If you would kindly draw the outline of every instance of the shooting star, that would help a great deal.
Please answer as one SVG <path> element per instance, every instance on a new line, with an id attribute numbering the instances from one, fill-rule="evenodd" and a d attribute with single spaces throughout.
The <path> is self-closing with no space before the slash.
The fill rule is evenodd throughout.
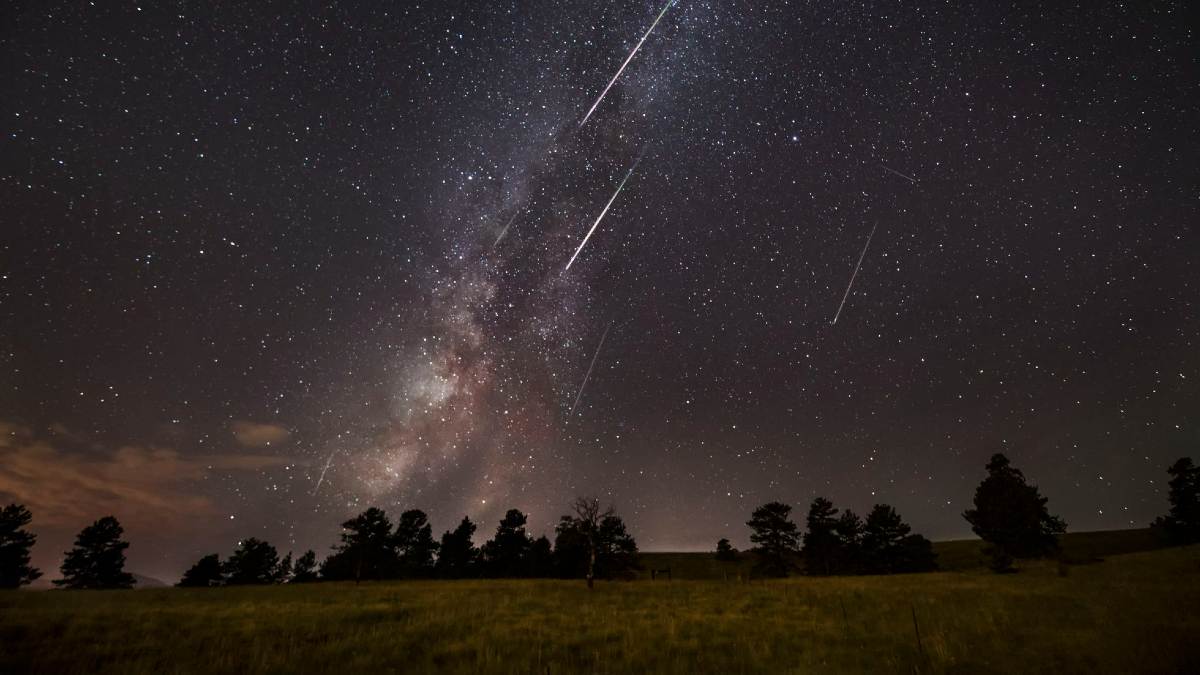
<path id="1" fill-rule="evenodd" d="M 330 455 L 320 474 L 318 481 L 312 493 L 315 496 L 323 482 L 327 472 L 337 451 L 336 448 Z"/>
<path id="2" fill-rule="evenodd" d="M 580 128 L 585 124 L 614 84 L 634 57 L 642 45 L 646 40 L 670 7 L 674 4 L 676 0 L 668 0 L 650 27 L 631 52 L 595 102 L 589 110 L 579 125 Z"/>
<path id="3" fill-rule="evenodd" d="M 613 324 L 611 320 L 603 333 L 597 347 L 573 404 L 568 415 L 573 416 L 574 411 L 579 403 L 583 393 L 589 380 L 607 335 Z"/>
<path id="4" fill-rule="evenodd" d="M 831 325 L 836 325 L 836 324 L 856 277 L 871 241 L 875 232 L 876 226 L 873 227 L 863 248 L 848 285 Z"/>
<path id="5" fill-rule="evenodd" d="M 564 273 L 569 270 L 574 261 L 582 250 L 613 203 L 640 162 L 645 151 L 644 148 L 625 176 L 621 181 L 613 195 L 599 215 L 572 256 L 565 268 Z"/>
<path id="6" fill-rule="evenodd" d="M 503 240 L 509 229 L 521 212 L 519 209 L 510 219 L 504 227 L 494 242 L 493 247 L 494 249 Z"/>
<path id="7" fill-rule="evenodd" d="M 879 166 L 885 170 L 895 175 L 905 179 L 914 184 L 918 181 L 914 177 L 904 174 L 888 167 L 886 165 L 880 164 Z"/>

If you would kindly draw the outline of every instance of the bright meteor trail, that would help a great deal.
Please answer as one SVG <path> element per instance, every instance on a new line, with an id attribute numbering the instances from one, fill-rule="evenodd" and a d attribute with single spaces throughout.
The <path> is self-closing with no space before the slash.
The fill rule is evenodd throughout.
<path id="1" fill-rule="evenodd" d="M 564 269 L 564 273 L 569 270 L 571 266 L 596 229 L 600 222 L 607 212 L 642 159 L 640 154 L 622 180 L 611 198 L 603 209 Z"/>
<path id="2" fill-rule="evenodd" d="M 592 106 L 578 126 L 582 127 L 585 124 L 601 102 L 610 89 L 634 57 L 642 45 L 654 29 L 670 7 L 674 4 L 675 0 L 668 0 L 648 30 L 634 48 Z"/>
<path id="3" fill-rule="evenodd" d="M 494 242 L 493 247 L 494 249 L 502 241 L 511 226 L 521 212 L 522 211 L 517 210 L 506 224 Z"/>
<path id="4" fill-rule="evenodd" d="M 607 335 L 613 324 L 611 320 L 607 327 L 605 328 L 589 366 L 570 411 L 569 416 L 573 415 L 574 411 L 581 399 L 583 393 L 589 380 Z"/>
<path id="5" fill-rule="evenodd" d="M 843 308 L 861 265 L 874 234 L 876 225 L 873 227 L 863 248 L 853 273 L 831 325 L 835 325 Z"/>

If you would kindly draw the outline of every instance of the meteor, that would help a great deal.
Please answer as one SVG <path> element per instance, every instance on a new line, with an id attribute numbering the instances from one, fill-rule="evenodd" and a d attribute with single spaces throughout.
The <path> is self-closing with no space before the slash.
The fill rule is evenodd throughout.
<path id="1" fill-rule="evenodd" d="M 831 325 L 835 325 L 839 317 L 856 277 L 875 231 L 876 226 L 873 227 L 863 248 L 855 268 L 853 272 L 848 285 Z"/>
<path id="2" fill-rule="evenodd" d="M 504 227 L 494 242 L 493 247 L 494 249 L 498 245 L 505 236 L 513 223 L 521 212 L 519 209 L 510 219 Z"/>
<path id="3" fill-rule="evenodd" d="M 611 206 L 642 159 L 642 154 L 640 154 L 618 186 L 616 190 L 572 256 L 565 268 L 564 273 L 569 270 L 571 266 L 596 229 L 600 222 L 606 214 Z"/>
<path id="4" fill-rule="evenodd" d="M 880 167 L 889 172 L 895 175 L 905 179 L 914 184 L 918 181 L 914 177 L 907 175 L 892 169 L 880 163 Z"/>
<path id="5" fill-rule="evenodd" d="M 676 0 L 668 0 L 650 27 L 631 52 L 595 102 L 589 110 L 579 125 L 580 128 L 585 124 L 601 102 L 610 89 L 634 57 L 642 45 L 646 40 L 670 7 L 674 4 Z"/>
<path id="6" fill-rule="evenodd" d="M 603 333 L 581 385 L 568 416 L 572 416 L 577 406 L 580 401 L 594 367 L 607 335 L 613 324 L 611 320 Z"/>
<path id="7" fill-rule="evenodd" d="M 320 475 L 312 494 L 315 496 L 321 485 L 337 451 L 336 448 L 330 455 Z"/>

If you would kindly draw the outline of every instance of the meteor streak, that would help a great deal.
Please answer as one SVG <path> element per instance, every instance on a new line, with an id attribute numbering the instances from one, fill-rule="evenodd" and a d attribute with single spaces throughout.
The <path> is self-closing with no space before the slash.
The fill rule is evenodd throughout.
<path id="1" fill-rule="evenodd" d="M 648 30 L 634 48 L 592 106 L 578 126 L 581 127 L 585 124 L 601 102 L 610 89 L 634 57 L 642 45 L 649 36 L 669 8 L 674 4 L 675 0 L 668 0 Z"/>
<path id="2" fill-rule="evenodd" d="M 876 226 L 873 227 L 863 248 L 855 268 L 853 272 L 848 285 L 831 325 L 835 325 L 839 317 L 856 277 L 875 231 Z"/>
<path id="3" fill-rule="evenodd" d="M 572 416 L 577 406 L 580 401 L 585 388 L 591 375 L 607 335 L 613 324 L 611 320 L 603 333 L 597 347 L 570 411 L 568 416 Z"/>
<path id="4" fill-rule="evenodd" d="M 315 495 L 322 484 L 325 477 L 326 473 L 330 467 L 333 458 L 337 451 L 335 449 L 330 455 L 320 475 L 312 494 Z"/>
<path id="5" fill-rule="evenodd" d="M 494 249 L 498 245 L 505 236 L 513 223 L 521 212 L 519 209 L 510 219 L 504 227 L 494 242 L 493 247 Z"/>
<path id="6" fill-rule="evenodd" d="M 599 224 L 625 185 L 626 181 L 630 178 L 642 159 L 642 155 L 640 154 L 618 186 L 616 190 L 572 256 L 565 268 L 564 273 L 569 270 L 571 266 L 596 229 Z"/>
<path id="7" fill-rule="evenodd" d="M 880 163 L 880 167 L 889 172 L 895 175 L 905 179 L 914 184 L 918 181 L 914 177 L 907 175 L 892 169 Z"/>

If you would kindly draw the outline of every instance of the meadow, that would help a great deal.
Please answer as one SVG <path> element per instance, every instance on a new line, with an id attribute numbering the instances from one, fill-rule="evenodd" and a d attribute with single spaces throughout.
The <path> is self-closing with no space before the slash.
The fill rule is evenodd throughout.
<path id="1" fill-rule="evenodd" d="M 979 568 L 915 575 L 740 581 L 698 580 L 603 582 L 590 593 L 581 581 L 495 580 L 328 583 L 274 587 L 100 591 L 11 592 L 0 595 L 0 673 L 266 673 L 343 672 L 642 673 L 927 672 L 931 673 L 1200 672 L 1200 546 L 1116 555 L 1086 564 L 1027 563 L 1018 574 L 996 575 Z"/>

